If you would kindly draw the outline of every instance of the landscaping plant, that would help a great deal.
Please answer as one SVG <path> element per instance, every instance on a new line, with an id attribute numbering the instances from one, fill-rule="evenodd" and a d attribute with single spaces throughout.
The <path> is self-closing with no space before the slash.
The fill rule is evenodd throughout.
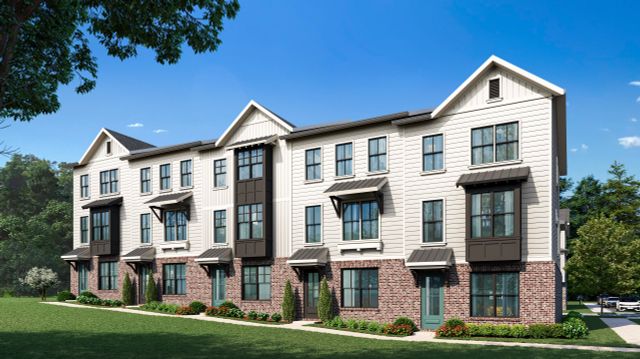
<path id="1" fill-rule="evenodd" d="M 465 322 L 457 318 L 453 318 L 448 320 L 441 326 L 436 330 L 436 337 L 464 337 L 469 336 L 469 329 L 465 323 Z"/>
<path id="2" fill-rule="evenodd" d="M 323 277 L 320 284 L 320 289 L 317 307 L 318 315 L 320 320 L 324 323 L 330 321 L 332 317 L 333 313 L 331 293 L 328 284 L 326 277 Z"/>
<path id="3" fill-rule="evenodd" d="M 133 289 L 129 274 L 127 273 L 126 273 L 123 281 L 122 288 L 122 302 L 126 305 L 130 305 L 134 304 L 134 296 Z"/>
<path id="4" fill-rule="evenodd" d="M 147 303 L 151 302 L 159 300 L 158 299 L 158 291 L 155 280 L 154 281 L 153 275 L 149 275 L 147 281 L 147 283 L 145 295 L 145 302 Z"/>
<path id="5" fill-rule="evenodd" d="M 67 290 L 58 292 L 56 297 L 57 301 L 62 302 L 66 301 L 67 300 L 71 300 L 76 299 L 76 296 L 69 291 L 65 291 Z"/>
<path id="6" fill-rule="evenodd" d="M 46 299 L 46 295 L 47 289 L 54 286 L 58 284 L 59 282 L 57 274 L 50 269 L 46 268 L 33 267 L 28 271 L 26 277 L 20 280 L 20 282 L 38 291 L 41 295 L 41 298 L 44 302 Z"/>
<path id="7" fill-rule="evenodd" d="M 280 322 L 282 319 L 282 315 L 279 313 L 273 313 L 271 316 L 271 320 L 275 322 Z"/>
<path id="8" fill-rule="evenodd" d="M 395 325 L 408 325 L 411 327 L 412 331 L 412 333 L 418 331 L 418 327 L 416 325 L 410 318 L 406 317 L 399 317 L 392 323 Z"/>
<path id="9" fill-rule="evenodd" d="M 197 314 L 204 312 L 207 308 L 207 306 L 203 303 L 199 301 L 194 301 L 189 304 L 189 307 Z"/>
<path id="10" fill-rule="evenodd" d="M 292 322 L 295 318 L 295 299 L 291 283 L 288 279 L 285 286 L 283 301 L 282 304 L 282 316 L 286 322 Z"/>

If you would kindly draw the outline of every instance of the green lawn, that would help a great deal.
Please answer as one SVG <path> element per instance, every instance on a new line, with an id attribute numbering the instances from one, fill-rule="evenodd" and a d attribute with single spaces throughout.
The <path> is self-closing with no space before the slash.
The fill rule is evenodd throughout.
<path id="1" fill-rule="evenodd" d="M 355 338 L 334 335 L 273 328 L 250 327 L 165 316 L 159 317 L 115 312 L 98 309 L 60 307 L 37 303 L 37 299 L 0 299 L 0 358 L 107 358 L 111 359 L 132 358 L 237 358 L 284 359 L 304 357 L 308 359 L 317 358 L 405 358 L 430 357 L 465 358 L 473 355 L 474 359 L 511 357 L 526 358 L 592 358 L 637 358 L 638 353 L 615 353 L 480 346 L 401 342 Z"/>
<path id="2" fill-rule="evenodd" d="M 640 324 L 640 319 L 629 319 L 632 321 L 636 323 L 636 324 Z"/>
<path id="3" fill-rule="evenodd" d="M 567 312 L 570 311 L 574 311 L 582 313 L 594 313 L 589 309 L 583 304 L 581 304 L 577 301 L 568 301 L 567 304 Z"/>
<path id="4" fill-rule="evenodd" d="M 595 316 L 584 316 L 585 321 L 590 330 L 588 338 L 582 339 L 545 339 L 513 338 L 481 338 L 477 337 L 464 339 L 469 340 L 503 341 L 531 343 L 565 344 L 569 344 L 593 346 L 604 346 L 627 347 L 637 347 L 633 345 L 628 344 L 611 329 L 599 318 Z"/>

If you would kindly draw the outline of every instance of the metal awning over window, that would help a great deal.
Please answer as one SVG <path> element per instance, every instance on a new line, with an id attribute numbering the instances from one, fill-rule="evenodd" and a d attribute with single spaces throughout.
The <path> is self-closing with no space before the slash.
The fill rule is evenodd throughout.
<path id="1" fill-rule="evenodd" d="M 122 204 L 123 198 L 121 197 L 115 197 L 111 198 L 107 198 L 90 202 L 90 203 L 86 204 L 81 207 L 83 209 L 88 209 L 93 208 L 104 207 L 117 206 Z"/>
<path id="2" fill-rule="evenodd" d="M 144 247 L 139 247 L 128 253 L 121 258 L 124 262 L 131 263 L 135 263 L 152 262 L 155 258 L 155 248 L 150 246 Z"/>
<path id="3" fill-rule="evenodd" d="M 383 197 L 382 189 L 389 180 L 385 177 L 380 177 L 361 180 L 339 182 L 334 184 L 323 192 L 329 196 L 339 218 L 341 215 L 341 205 L 343 201 L 352 200 L 356 200 L 371 199 L 377 201 L 380 213 L 384 213 Z"/>
<path id="4" fill-rule="evenodd" d="M 303 248 L 298 250 L 287 260 L 287 264 L 293 267 L 325 266 L 328 261 L 329 257 L 329 252 L 328 248 L 320 247 L 316 247 L 314 248 Z"/>
<path id="5" fill-rule="evenodd" d="M 278 139 L 278 135 L 271 135 L 263 137 L 239 141 L 228 145 L 226 147 L 227 150 L 231 150 L 239 148 L 249 147 L 261 145 L 273 144 Z"/>
<path id="6" fill-rule="evenodd" d="M 422 249 L 414 250 L 405 262 L 406 267 L 410 269 L 445 269 L 450 267 L 452 263 L 453 253 L 452 248 L 430 248 L 428 249 Z"/>
<path id="7" fill-rule="evenodd" d="M 160 222 L 163 222 L 163 218 L 162 213 L 164 210 L 177 209 L 187 210 L 187 220 L 191 219 L 190 218 L 190 206 L 187 201 L 192 197 L 192 191 L 182 192 L 174 193 L 163 195 L 158 196 L 144 203 L 149 205 L 149 207 Z"/>
<path id="8" fill-rule="evenodd" d="M 201 265 L 210 264 L 226 264 L 230 263 L 233 259 L 232 254 L 232 249 L 227 247 L 223 247 L 219 248 L 212 248 L 205 251 L 196 258 L 194 261 Z"/>
<path id="9" fill-rule="evenodd" d="M 511 168 L 491 171 L 475 172 L 461 175 L 456 183 L 456 186 L 470 187 L 496 184 L 511 183 L 527 181 L 530 171 L 529 167 L 518 167 L 516 168 Z"/>
<path id="10" fill-rule="evenodd" d="M 71 251 L 66 253 L 60 257 L 63 260 L 69 262 L 87 261 L 91 260 L 90 248 L 88 247 L 81 247 L 74 249 Z"/>

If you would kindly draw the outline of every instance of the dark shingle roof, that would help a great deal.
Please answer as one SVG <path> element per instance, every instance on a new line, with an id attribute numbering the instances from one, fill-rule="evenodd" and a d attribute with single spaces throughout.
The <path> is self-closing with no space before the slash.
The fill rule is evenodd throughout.
<path id="1" fill-rule="evenodd" d="M 155 148 L 155 146 L 151 144 L 145 142 L 131 137 L 109 129 L 104 128 L 110 134 L 129 151 L 134 151 L 138 150 L 151 148 Z"/>
<path id="2" fill-rule="evenodd" d="M 518 167 L 516 168 L 512 168 L 490 171 L 474 172 L 461 175 L 456 183 L 456 186 L 463 186 L 463 187 L 489 184 L 496 183 L 513 182 L 526 181 L 529 176 L 529 167 Z"/>
<path id="3" fill-rule="evenodd" d="M 420 263 L 437 262 L 441 262 L 450 263 L 453 253 L 452 248 L 431 248 L 429 249 L 422 249 L 414 250 L 407 261 L 407 263 Z"/>
<path id="4" fill-rule="evenodd" d="M 119 205 L 122 203 L 123 199 L 122 197 L 114 197 L 112 198 L 107 198 L 99 200 L 94 201 L 86 204 L 82 206 L 82 209 L 94 208 L 99 207 L 106 207 L 110 206 Z"/>
<path id="5" fill-rule="evenodd" d="M 348 181 L 344 181 L 336 183 L 331 186 L 323 192 L 329 194 L 342 192 L 345 191 L 357 190 L 374 189 L 378 189 L 382 187 L 387 181 L 387 177 L 379 177 L 375 178 L 371 178 L 360 180 Z"/>
<path id="6" fill-rule="evenodd" d="M 130 155 L 121 157 L 122 160 L 134 160 L 151 157 L 164 154 L 186 150 L 189 150 L 193 147 L 200 146 L 202 143 L 202 141 L 194 141 L 192 142 L 184 143 L 173 145 L 168 146 L 151 148 L 135 151 L 131 151 Z"/>

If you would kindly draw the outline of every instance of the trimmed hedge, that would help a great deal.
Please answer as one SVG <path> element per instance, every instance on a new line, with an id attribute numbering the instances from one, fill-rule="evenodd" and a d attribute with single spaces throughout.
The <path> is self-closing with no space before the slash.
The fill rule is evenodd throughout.
<path id="1" fill-rule="evenodd" d="M 203 303 L 199 301 L 194 301 L 189 304 L 189 307 L 197 314 L 204 312 L 207 308 L 207 306 Z"/>
<path id="2" fill-rule="evenodd" d="M 97 297 L 93 297 L 81 295 L 76 298 L 77 302 L 84 304 L 94 305 L 98 306 L 119 307 L 123 306 L 124 304 L 122 301 L 118 300 L 101 299 Z"/>
<path id="3" fill-rule="evenodd" d="M 440 327 L 436 331 L 437 337 L 487 337 L 510 338 L 532 338 L 536 339 L 555 338 L 567 338 L 572 339 L 583 338 L 588 335 L 588 328 L 580 313 L 573 314 L 566 317 L 562 323 L 548 324 L 532 324 L 527 326 L 520 324 L 511 325 L 503 324 L 465 324 L 462 320 L 455 318 L 448 320 Z"/>
<path id="4" fill-rule="evenodd" d="M 171 314 L 176 314 L 178 310 L 181 307 L 176 304 L 163 303 L 161 302 L 155 301 L 151 301 L 141 306 L 141 309 L 166 313 Z"/>
<path id="5" fill-rule="evenodd" d="M 58 292 L 56 297 L 57 301 L 62 302 L 66 301 L 67 300 L 72 300 L 76 299 L 76 296 L 72 293 L 69 291 L 65 291 L 67 290 Z"/>
<path id="6" fill-rule="evenodd" d="M 344 320 L 339 316 L 337 316 L 327 322 L 323 322 L 322 325 L 329 328 L 344 329 L 348 329 L 356 331 L 373 333 L 376 334 L 382 334 L 404 336 L 412 335 L 417 329 L 414 323 L 409 318 L 403 317 L 398 318 L 394 323 L 389 323 L 385 324 L 373 321 L 350 319 Z"/>

